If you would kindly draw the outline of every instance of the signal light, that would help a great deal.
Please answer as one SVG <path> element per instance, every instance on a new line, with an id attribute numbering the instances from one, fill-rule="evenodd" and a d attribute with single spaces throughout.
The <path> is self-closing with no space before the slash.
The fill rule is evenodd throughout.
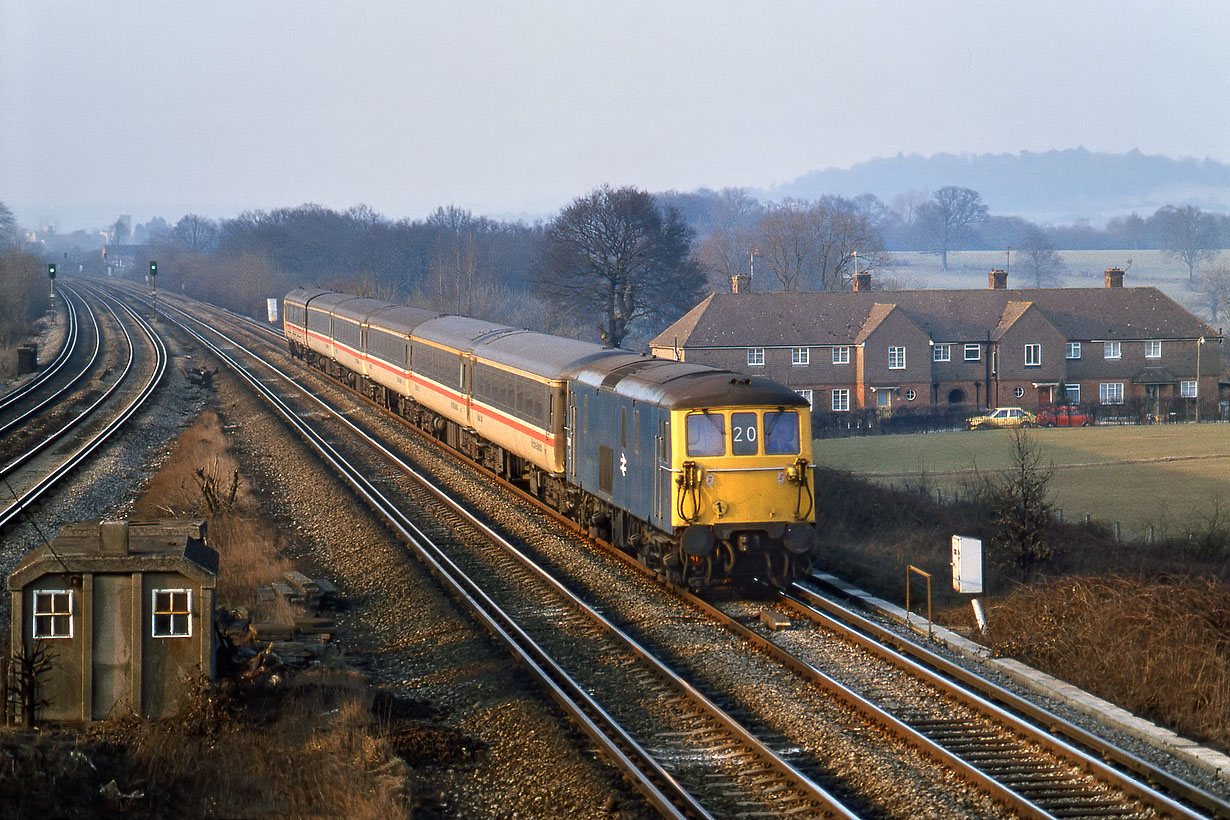
<path id="1" fill-rule="evenodd" d="M 157 261 L 151 261 L 149 266 L 150 276 L 157 276 Z"/>
<path id="2" fill-rule="evenodd" d="M 56 264 L 52 263 L 48 265 L 48 274 L 50 279 L 54 280 L 56 277 Z"/>

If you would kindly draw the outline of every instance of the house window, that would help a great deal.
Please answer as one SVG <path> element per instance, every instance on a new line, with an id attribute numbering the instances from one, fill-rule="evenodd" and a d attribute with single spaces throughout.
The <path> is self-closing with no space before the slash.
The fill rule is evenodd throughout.
<path id="1" fill-rule="evenodd" d="M 805 347 L 799 347 L 797 348 L 792 348 L 792 366 L 809 366 L 809 348 Z"/>
<path id="2" fill-rule="evenodd" d="M 1181 391 L 1180 393 L 1183 398 L 1197 398 L 1196 381 L 1194 380 L 1185 380 L 1180 382 Z"/>
<path id="3" fill-rule="evenodd" d="M 1162 354 L 1161 350 L 1162 344 L 1160 340 L 1151 340 L 1146 342 L 1145 357 L 1149 359 L 1160 359 Z"/>
<path id="4" fill-rule="evenodd" d="M 1070 384 L 1065 385 L 1067 402 L 1071 404 L 1079 404 L 1080 400 L 1080 388 L 1079 384 L 1074 385 Z"/>
<path id="5" fill-rule="evenodd" d="M 951 360 L 951 344 L 936 344 L 933 348 L 933 362 L 947 362 Z"/>
<path id="6" fill-rule="evenodd" d="M 1104 343 L 1104 359 L 1117 359 L 1121 358 L 1121 353 L 1120 342 L 1116 341 L 1109 341 Z"/>
<path id="7" fill-rule="evenodd" d="M 765 360 L 765 352 L 764 348 L 747 348 L 747 366 L 764 366 Z"/>
<path id="8" fill-rule="evenodd" d="M 1015 398 L 1019 399 L 1023 397 L 1025 392 L 1024 387 L 1018 386 L 1013 389 L 1013 394 Z"/>
<path id="9" fill-rule="evenodd" d="M 813 395 L 813 389 L 798 389 L 794 391 L 807 400 L 809 406 L 814 406 Z"/>
<path id="10" fill-rule="evenodd" d="M 906 369 L 906 347 L 889 347 L 888 352 L 888 365 L 889 369 Z"/>
<path id="11" fill-rule="evenodd" d="M 904 394 L 905 400 L 913 402 L 917 397 L 916 391 L 912 389 L 907 389 Z"/>
<path id="12" fill-rule="evenodd" d="M 1024 347 L 1024 362 L 1025 366 L 1041 366 L 1041 344 L 1026 344 Z"/>
<path id="13" fill-rule="evenodd" d="M 850 350 L 849 346 L 839 346 L 832 348 L 832 363 L 836 365 L 845 365 L 850 363 Z"/>
<path id="14" fill-rule="evenodd" d="M 981 347 L 977 344 L 966 344 L 964 347 L 964 361 L 979 361 L 981 358 Z"/>
<path id="15" fill-rule="evenodd" d="M 34 594 L 33 638 L 73 638 L 73 625 L 72 618 L 73 598 L 71 590 L 36 590 Z"/>
<path id="16" fill-rule="evenodd" d="M 832 411 L 849 411 L 849 389 L 845 388 L 832 389 Z"/>
<path id="17" fill-rule="evenodd" d="M 1068 342 L 1066 348 L 1066 359 L 1081 359 L 1081 342 Z"/>
<path id="18" fill-rule="evenodd" d="M 152 636 L 156 638 L 161 637 L 187 637 L 191 635 L 190 613 L 191 589 L 154 589 L 152 593 L 153 601 L 153 617 Z"/>
<path id="19" fill-rule="evenodd" d="M 1123 383 L 1102 383 L 1100 386 L 1100 396 L 1102 404 L 1122 404 L 1124 401 L 1124 394 Z"/>

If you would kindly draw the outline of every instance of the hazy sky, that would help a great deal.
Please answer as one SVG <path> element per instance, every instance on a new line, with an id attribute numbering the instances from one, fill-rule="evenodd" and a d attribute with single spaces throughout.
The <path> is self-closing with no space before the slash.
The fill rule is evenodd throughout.
<path id="1" fill-rule="evenodd" d="M 52 223 L 62 230 L 103 226 L 121 214 L 174 221 L 188 211 L 217 216 L 312 202 L 342 209 L 361 202 L 392 218 L 421 216 L 450 203 L 496 217 L 544 216 L 603 182 L 660 190 L 773 185 L 812 170 L 900 153 L 1018 152 L 1077 147 L 1230 160 L 1230 2 L 1199 2 L 816 2 L 562 0 L 558 2 L 219 0 L 189 3 L 122 0 L 0 0 L 0 195 L 26 227 Z"/>

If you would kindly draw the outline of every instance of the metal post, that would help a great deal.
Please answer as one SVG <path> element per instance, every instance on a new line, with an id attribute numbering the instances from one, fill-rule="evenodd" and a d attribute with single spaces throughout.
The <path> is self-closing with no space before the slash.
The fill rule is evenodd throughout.
<path id="1" fill-rule="evenodd" d="M 927 633 L 929 638 L 933 637 L 932 603 L 931 594 L 931 574 L 910 564 L 907 568 L 906 601 L 906 622 L 907 626 L 912 628 L 911 620 L 910 601 L 910 573 L 916 573 L 925 578 L 927 590 L 927 616 L 928 628 Z"/>

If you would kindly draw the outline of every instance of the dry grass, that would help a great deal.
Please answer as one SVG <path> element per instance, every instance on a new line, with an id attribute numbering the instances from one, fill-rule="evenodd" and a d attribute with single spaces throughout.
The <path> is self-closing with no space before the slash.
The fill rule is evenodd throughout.
<path id="1" fill-rule="evenodd" d="M 134 506 L 133 517 L 198 517 L 206 519 L 208 544 L 220 553 L 217 600 L 227 608 L 246 608 L 256 619 L 286 623 L 294 614 L 279 600 L 273 605 L 257 603 L 255 589 L 280 578 L 292 566 L 280 553 L 281 540 L 277 529 L 264 518 L 249 481 L 242 473 L 228 443 L 221 418 L 214 411 L 205 411 L 181 437 L 163 467 L 150 479 L 145 492 Z"/>
<path id="2" fill-rule="evenodd" d="M 182 708 L 179 720 L 154 721 L 125 716 L 84 727 L 0 732 L 0 815 L 17 817 L 134 818 L 197 817 L 344 817 L 362 820 L 411 816 L 407 760 L 448 764 L 475 750 L 473 744 L 431 724 L 426 708 L 375 692 L 352 670 L 318 666 L 302 671 L 275 668 L 276 686 L 263 674 L 260 685 L 228 680 L 215 687 L 204 687 Z M 277 529 L 261 515 L 260 506 L 229 448 L 222 418 L 207 411 L 180 439 L 134 509 L 133 518 L 178 516 L 207 518 L 209 543 L 220 552 L 219 604 L 226 607 L 252 606 L 255 586 L 279 578 L 290 565 L 279 553 Z M 283 621 L 295 615 L 282 603 Z"/>
<path id="3" fill-rule="evenodd" d="M 1018 590 L 994 603 L 987 611 L 994 649 L 1057 675 L 1132 712 L 1165 725 L 1194 740 L 1230 751 L 1230 585 L 1213 580 L 1193 578 L 1098 578 L 1076 577 Z"/>

